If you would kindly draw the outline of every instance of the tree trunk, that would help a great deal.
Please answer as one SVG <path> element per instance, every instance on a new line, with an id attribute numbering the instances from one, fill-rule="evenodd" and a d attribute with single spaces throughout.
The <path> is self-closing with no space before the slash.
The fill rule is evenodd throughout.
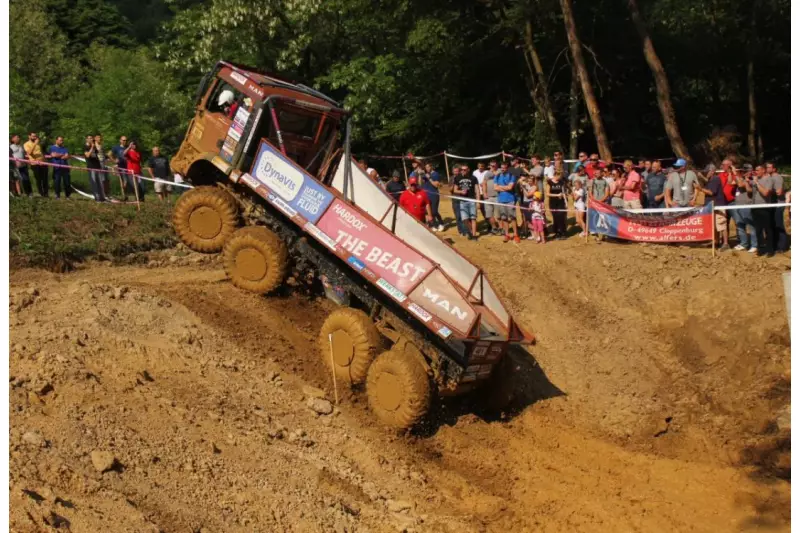
<path id="1" fill-rule="evenodd" d="M 753 158 L 757 158 L 758 154 L 757 147 L 757 113 L 755 96 L 754 63 L 752 54 L 749 55 L 747 66 L 747 81 L 748 103 L 749 117 L 748 140 L 748 149 L 749 155 Z"/>
<path id="2" fill-rule="evenodd" d="M 569 159 L 576 159 L 578 154 L 579 116 L 579 101 L 580 83 L 573 63 L 572 70 L 572 79 L 570 93 L 570 123 L 569 132 L 570 136 L 569 147 Z"/>
<path id="3" fill-rule="evenodd" d="M 633 22 L 642 41 L 643 51 L 646 60 L 652 72 L 656 88 L 657 100 L 667 134 L 674 154 L 685 159 L 690 158 L 687 148 L 680 134 L 673 106 L 671 101 L 670 88 L 667 76 L 662 63 L 655 50 L 653 43 L 646 26 L 641 17 L 636 0 L 628 0 L 629 7 Z"/>
<path id="4" fill-rule="evenodd" d="M 531 22 L 527 20 L 525 30 L 525 50 L 530 61 L 529 68 L 532 66 L 532 74 L 533 90 L 538 92 L 538 100 L 542 113 L 545 117 L 553 135 L 554 139 L 558 140 L 557 123 L 550 100 L 547 82 L 540 59 L 533 40 L 533 28 Z"/>
<path id="5" fill-rule="evenodd" d="M 600 156 L 606 161 L 611 161 L 612 155 L 599 108 L 583 58 L 581 44 L 578 36 L 572 8 L 572 0 L 560 0 L 566 31 L 574 65 L 577 72 L 582 90 L 587 111 L 591 119 Z"/>

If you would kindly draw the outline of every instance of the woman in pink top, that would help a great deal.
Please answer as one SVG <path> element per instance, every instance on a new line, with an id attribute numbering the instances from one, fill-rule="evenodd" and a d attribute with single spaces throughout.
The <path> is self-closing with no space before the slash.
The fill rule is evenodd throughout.
<path id="1" fill-rule="evenodd" d="M 624 161 L 624 173 L 625 179 L 623 187 L 623 209 L 641 209 L 641 185 L 642 181 L 641 177 L 633 168 L 633 164 L 631 160 Z"/>
<path id="2" fill-rule="evenodd" d="M 611 196 L 611 207 L 622 209 L 624 207 L 623 196 L 623 187 L 625 183 L 625 179 L 617 168 L 613 168 L 611 171 L 611 177 L 613 181 L 610 186 Z"/>

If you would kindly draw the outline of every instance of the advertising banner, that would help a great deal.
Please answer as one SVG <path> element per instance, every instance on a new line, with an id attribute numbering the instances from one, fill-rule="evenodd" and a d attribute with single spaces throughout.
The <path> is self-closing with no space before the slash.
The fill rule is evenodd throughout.
<path id="1" fill-rule="evenodd" d="M 315 180 L 267 143 L 262 142 L 251 173 L 253 177 L 263 184 L 295 211 L 311 222 L 315 224 L 333 200 L 334 196 Z"/>
<path id="2" fill-rule="evenodd" d="M 390 292 L 392 287 L 405 294 L 433 268 L 433 264 L 370 219 L 337 198 L 325 213 L 317 225 L 321 231 L 335 241 L 338 246 L 352 254 L 357 262 L 352 264 L 361 264 L 378 275 L 384 282 L 381 287 Z M 394 293 L 389 293 L 399 299 Z"/>
<path id="3" fill-rule="evenodd" d="M 673 213 L 632 213 L 591 199 L 588 213 L 590 233 L 596 233 L 615 238 L 641 242 L 670 243 L 711 241 L 713 237 L 713 212 L 711 204 L 685 211 Z"/>
<path id="4" fill-rule="evenodd" d="M 414 301 L 418 302 L 437 317 L 455 327 L 463 333 L 468 333 L 469 329 L 476 317 L 476 313 L 474 309 L 456 289 L 453 285 L 440 271 L 436 270 L 423 281 L 413 292 L 411 296 Z"/>

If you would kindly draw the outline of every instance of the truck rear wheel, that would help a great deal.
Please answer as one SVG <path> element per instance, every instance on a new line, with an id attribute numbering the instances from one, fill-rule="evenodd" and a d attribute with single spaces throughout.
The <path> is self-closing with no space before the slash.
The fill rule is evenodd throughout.
<path id="1" fill-rule="evenodd" d="M 223 251 L 223 262 L 225 271 L 236 287 L 249 291 L 259 293 L 267 293 L 277 288 L 284 280 L 286 275 L 288 262 L 288 251 L 284 242 L 273 232 L 262 226 L 249 226 L 235 231 L 225 244 Z"/>
<path id="2" fill-rule="evenodd" d="M 398 350 L 389 350 L 379 355 L 370 367 L 367 377 L 367 394 L 370 407 L 379 419 L 384 423 L 399 429 L 407 429 L 419 422 L 427 413 L 431 402 L 432 390 L 428 374 L 420 361 Z"/>
<path id="3" fill-rule="evenodd" d="M 181 241 L 192 250 L 203 253 L 212 253 L 221 251 L 225 242 L 234 231 L 238 223 L 237 206 L 234 199 L 226 191 L 214 186 L 203 186 L 192 189 L 181 195 L 176 203 L 173 215 L 173 224 L 176 232 Z"/>
<path id="4" fill-rule="evenodd" d="M 319 340 L 322 357 L 329 368 L 331 364 L 331 350 L 333 354 L 333 368 L 337 379 L 351 385 L 357 385 L 363 383 L 367 377 L 367 373 L 370 366 L 382 345 L 382 337 L 370 318 L 362 311 L 351 308 L 340 308 L 331 313 L 322 326 Z"/>

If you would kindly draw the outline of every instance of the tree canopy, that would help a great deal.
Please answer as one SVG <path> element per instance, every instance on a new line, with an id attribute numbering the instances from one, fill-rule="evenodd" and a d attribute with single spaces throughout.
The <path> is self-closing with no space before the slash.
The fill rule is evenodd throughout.
<path id="1" fill-rule="evenodd" d="M 110 137 L 121 133 L 175 150 L 191 116 L 191 97 L 202 74 L 220 59 L 243 63 L 312 85 L 343 102 L 354 114 L 354 148 L 361 153 L 435 152 L 445 149 L 469 154 L 501 149 L 541 153 L 559 148 L 597 151 L 596 120 L 601 120 L 613 155 L 672 156 L 676 140 L 667 136 L 667 118 L 673 117 L 675 128 L 691 155 L 699 160 L 712 158 L 724 150 L 787 161 L 789 157 L 790 0 L 324 0 L 38 0 L 10 0 L 11 129 L 64 135 L 74 143 L 96 129 Z M 564 16 L 565 2 L 574 20 L 575 47 L 570 48 Z M 588 86 L 573 82 L 583 63 Z M 587 105 L 587 94 L 593 94 L 597 112 Z"/>

